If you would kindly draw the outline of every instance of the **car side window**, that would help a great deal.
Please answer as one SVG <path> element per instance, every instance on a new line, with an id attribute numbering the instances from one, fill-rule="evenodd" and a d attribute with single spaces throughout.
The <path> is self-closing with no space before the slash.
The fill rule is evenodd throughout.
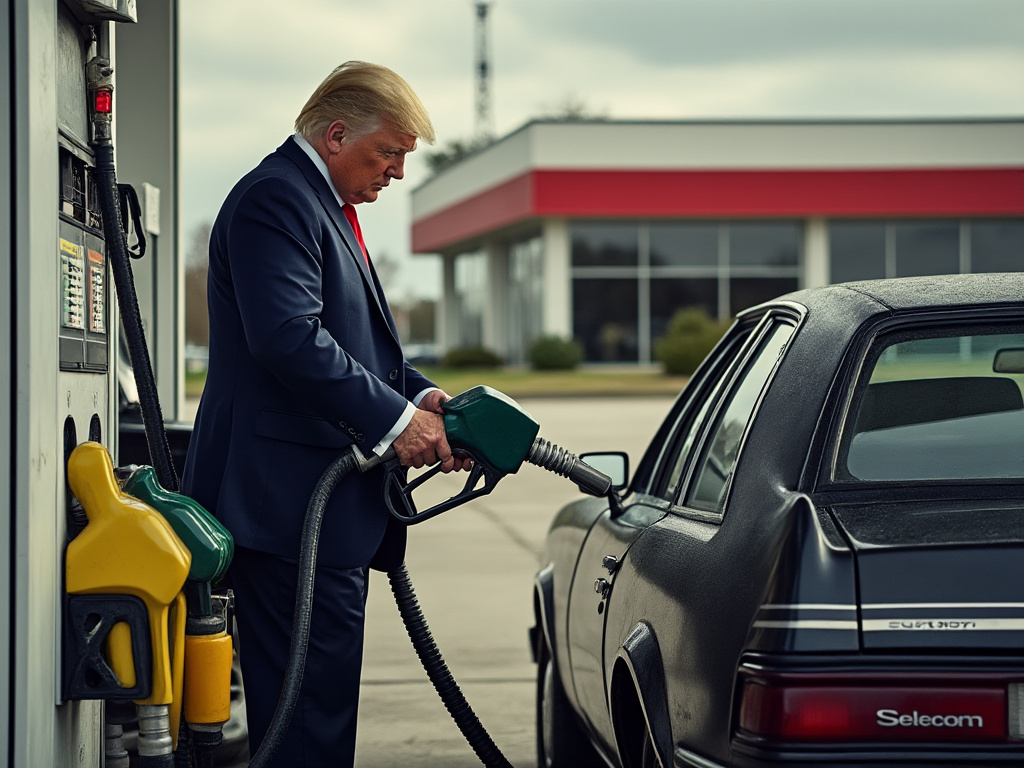
<path id="1" fill-rule="evenodd" d="M 695 475 L 686 500 L 686 507 L 719 514 L 723 511 L 729 485 L 738 457 L 743 438 L 767 383 L 794 330 L 792 325 L 780 323 L 770 330 L 720 410 L 712 429 L 705 441 Z"/>
<path id="2" fill-rule="evenodd" d="M 662 497 L 670 501 L 676 498 L 681 484 L 685 479 L 685 472 L 690 463 L 695 438 L 700 434 L 701 429 L 729 371 L 740 354 L 755 327 L 751 325 L 735 334 L 721 349 L 715 359 L 711 361 L 701 381 L 694 381 L 695 393 L 693 401 L 688 403 L 674 429 L 674 445 L 670 452 L 671 467 Z"/>

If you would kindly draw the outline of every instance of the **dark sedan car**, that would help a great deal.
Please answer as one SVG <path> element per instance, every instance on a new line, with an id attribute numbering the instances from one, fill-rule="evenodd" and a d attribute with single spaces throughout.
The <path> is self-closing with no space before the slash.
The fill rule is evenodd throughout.
<path id="1" fill-rule="evenodd" d="M 628 768 L 656 766 L 1024 765 L 1024 275 L 957 276 L 854 283 L 798 292 L 742 313 L 680 395 L 620 499 L 585 499 L 561 509 L 550 530 L 535 590 L 539 763 L 554 768 L 611 764 Z M 587 458 L 603 468 L 616 463 L 610 453 Z"/>

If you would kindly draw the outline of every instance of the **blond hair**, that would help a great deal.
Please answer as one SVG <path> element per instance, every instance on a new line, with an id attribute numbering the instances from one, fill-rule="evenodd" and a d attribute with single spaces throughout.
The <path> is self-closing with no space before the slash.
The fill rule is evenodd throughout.
<path id="1" fill-rule="evenodd" d="M 359 61 L 349 61 L 336 68 L 312 94 L 296 119 L 294 128 L 298 134 L 312 143 L 319 139 L 334 120 L 342 120 L 355 138 L 371 133 L 382 127 L 382 122 L 387 121 L 399 130 L 432 145 L 435 137 L 433 126 L 424 106 L 406 81 L 387 67 Z"/>

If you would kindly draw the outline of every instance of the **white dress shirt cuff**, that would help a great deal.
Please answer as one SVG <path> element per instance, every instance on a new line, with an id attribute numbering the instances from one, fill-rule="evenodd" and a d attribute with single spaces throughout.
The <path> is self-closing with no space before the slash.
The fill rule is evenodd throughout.
<path id="1" fill-rule="evenodd" d="M 417 407 L 426 394 L 437 389 L 433 387 L 425 389 L 416 395 L 412 402 L 407 405 L 399 419 L 392 428 L 373 449 L 374 455 L 383 456 L 396 438 L 404 431 L 411 421 Z"/>

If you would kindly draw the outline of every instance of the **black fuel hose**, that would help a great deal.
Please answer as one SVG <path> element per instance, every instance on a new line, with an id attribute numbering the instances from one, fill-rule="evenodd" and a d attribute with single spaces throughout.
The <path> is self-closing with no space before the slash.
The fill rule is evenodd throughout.
<path id="1" fill-rule="evenodd" d="M 287 730 L 298 698 L 304 673 L 312 608 L 316 560 L 321 526 L 328 499 L 340 481 L 358 466 L 352 451 L 346 451 L 331 463 L 321 476 L 309 500 L 304 520 L 300 549 L 295 605 L 289 651 L 284 680 L 275 713 L 264 739 L 249 765 L 261 768 L 271 761 Z"/>
<path id="2" fill-rule="evenodd" d="M 298 577 L 292 631 L 285 677 L 275 713 L 263 741 L 249 764 L 250 768 L 263 768 L 272 760 L 289 726 L 301 686 L 305 665 L 312 608 L 316 560 L 320 530 L 327 502 L 338 483 L 359 465 L 353 451 L 346 451 L 325 470 L 314 489 L 307 506 L 303 527 L 298 568 Z M 486 732 L 456 683 L 439 652 L 417 602 L 407 570 L 403 564 L 387 573 L 404 624 L 419 658 L 436 690 L 456 724 L 485 766 L 489 768 L 512 768 Z"/>
<path id="3" fill-rule="evenodd" d="M 401 617 L 421 663 L 426 671 L 431 682 L 458 727 L 484 765 L 490 768 L 513 768 L 490 737 L 473 711 L 444 661 L 434 641 L 416 598 L 408 572 L 404 563 L 387 574 Z"/>
<path id="4" fill-rule="evenodd" d="M 100 143 L 95 146 L 95 171 L 107 251 L 119 303 L 121 320 L 138 389 L 147 443 L 151 460 L 159 482 L 167 490 L 178 491 L 179 481 L 173 462 L 167 438 L 154 375 L 143 326 L 120 215 L 114 159 L 114 147 L 108 143 Z"/>

